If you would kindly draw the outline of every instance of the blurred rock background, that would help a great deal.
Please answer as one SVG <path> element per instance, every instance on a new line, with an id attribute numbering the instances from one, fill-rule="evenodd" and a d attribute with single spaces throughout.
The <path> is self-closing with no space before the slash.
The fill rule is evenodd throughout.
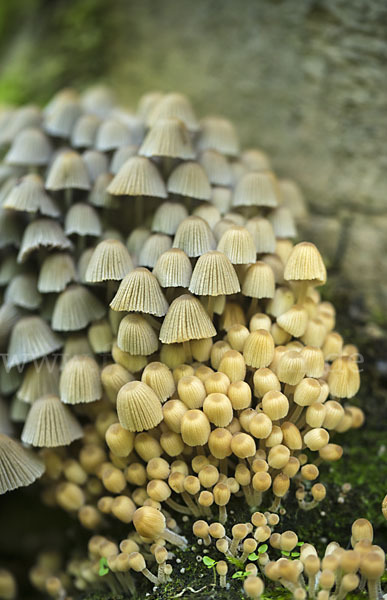
<path id="1" fill-rule="evenodd" d="M 355 303 L 359 300 L 380 321 L 386 320 L 384 309 L 387 305 L 387 159 L 386 129 L 387 105 L 387 3 L 383 0 L 3 0 L 0 4 L 0 103 L 44 102 L 61 86 L 83 87 L 101 80 L 114 85 L 121 99 L 133 105 L 143 92 L 156 89 L 163 91 L 178 89 L 189 94 L 199 114 L 218 112 L 234 120 L 244 145 L 258 146 L 267 152 L 280 176 L 293 177 L 301 186 L 311 212 L 301 222 L 301 236 L 316 242 L 324 253 L 330 267 L 332 291 L 349 290 Z"/>

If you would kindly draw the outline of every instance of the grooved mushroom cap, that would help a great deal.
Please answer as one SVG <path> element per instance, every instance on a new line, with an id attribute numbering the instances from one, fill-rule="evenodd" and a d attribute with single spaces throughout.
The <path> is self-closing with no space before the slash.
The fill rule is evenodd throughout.
<path id="1" fill-rule="evenodd" d="M 73 284 L 60 294 L 56 301 L 52 317 L 52 325 L 53 329 L 61 331 L 76 331 L 82 329 L 92 321 L 97 320 L 103 317 L 105 313 L 105 309 L 101 302 L 85 287 L 77 284 Z"/>
<path id="2" fill-rule="evenodd" d="M 151 314 L 157 316 L 164 316 L 168 309 L 168 304 L 163 294 L 159 284 L 156 278 L 148 269 L 140 267 L 135 269 L 126 276 L 122 281 L 117 292 L 110 305 L 114 311 L 133 311 Z"/>
<path id="3" fill-rule="evenodd" d="M 253 206 L 276 207 L 278 204 L 279 190 L 274 174 L 266 170 L 266 172 L 249 172 L 243 175 L 239 180 L 236 185 L 234 192 L 232 206 Z"/>
<path id="4" fill-rule="evenodd" d="M 168 192 L 186 197 L 202 200 L 210 200 L 211 196 L 211 186 L 204 168 L 198 163 L 192 161 L 188 161 L 179 165 L 174 169 L 169 177 L 167 184 Z"/>
<path id="5" fill-rule="evenodd" d="M 99 243 L 94 250 L 87 267 L 85 278 L 87 282 L 99 282 L 111 280 L 122 280 L 129 272 L 133 270 L 133 263 L 127 249 L 123 243 L 118 240 L 112 239 L 106 239 Z"/>
<path id="6" fill-rule="evenodd" d="M 67 362 L 61 374 L 60 381 L 60 400 L 66 404 L 75 404 L 92 402 L 101 398 L 102 393 L 99 369 L 98 365 L 92 357 L 85 355 L 76 355 Z"/>
<path id="7" fill-rule="evenodd" d="M 344 356 L 337 359 L 332 363 L 328 378 L 328 383 L 331 394 L 339 398 L 352 398 L 358 392 L 360 385 L 360 379 L 359 370 L 356 362 L 350 356 Z"/>
<path id="8" fill-rule="evenodd" d="M 229 295 L 240 291 L 240 287 L 237 275 L 233 266 L 225 254 L 218 251 L 211 251 L 200 256 L 195 266 L 190 283 L 189 290 L 192 294 L 210 296 Z"/>
<path id="9" fill-rule="evenodd" d="M 314 244 L 307 242 L 301 242 L 294 247 L 285 266 L 284 275 L 284 279 L 287 281 L 308 281 L 316 285 L 323 285 L 326 281 L 326 271 L 324 263 L 318 250 Z"/>
<path id="10" fill-rule="evenodd" d="M 157 168 L 151 161 L 144 157 L 138 156 L 134 156 L 126 161 L 119 170 L 106 190 L 113 195 L 146 196 L 153 197 L 166 198 L 167 194 L 163 180 Z"/>
<path id="11" fill-rule="evenodd" d="M 152 231 L 162 233 L 169 235 L 174 235 L 179 225 L 184 219 L 188 217 L 188 212 L 184 205 L 176 202 L 167 202 L 162 203 L 155 211 L 152 222 Z"/>
<path id="12" fill-rule="evenodd" d="M 148 385 L 143 382 L 137 381 L 133 381 L 124 385 L 119 391 L 117 397 L 117 413 L 122 426 L 130 431 L 136 431 L 140 432 L 154 428 L 162 421 L 163 417 L 160 400 L 152 389 Z"/>
<path id="13" fill-rule="evenodd" d="M 162 118 L 155 122 L 149 131 L 140 147 L 139 152 L 140 156 L 152 157 L 156 156 L 161 157 L 180 158 L 185 160 L 195 158 L 195 152 L 191 145 L 189 134 L 184 124 L 181 120 L 174 118 Z"/>
<path id="14" fill-rule="evenodd" d="M 0 432 L 0 495 L 20 487 L 26 486 L 31 484 L 43 474 L 45 470 L 45 466 L 42 460 L 31 451 L 26 449 L 18 442 Z"/>
<path id="15" fill-rule="evenodd" d="M 19 132 L 14 139 L 11 147 L 4 159 L 6 164 L 18 166 L 43 166 L 48 164 L 52 153 L 52 148 L 48 139 L 42 131 L 36 128 L 26 128 Z"/>
<path id="16" fill-rule="evenodd" d="M 161 287 L 179 287 L 188 288 L 192 273 L 192 268 L 190 260 L 183 250 L 176 248 L 171 248 L 159 256 L 153 271 Z"/>
<path id="17" fill-rule="evenodd" d="M 242 293 L 246 296 L 256 298 L 271 298 L 274 296 L 275 288 L 275 280 L 272 268 L 267 264 L 262 261 L 258 261 L 249 267 L 244 278 L 242 288 Z"/>
<path id="18" fill-rule="evenodd" d="M 132 355 L 137 355 L 148 356 L 154 353 L 158 347 L 158 341 L 157 336 L 152 327 L 145 318 L 138 314 L 129 314 L 122 319 L 119 326 L 117 338 L 117 344 L 119 349 Z"/>
<path id="19" fill-rule="evenodd" d="M 215 249 L 216 243 L 212 232 L 206 221 L 200 217 L 192 216 L 183 220 L 180 224 L 176 232 L 173 243 L 173 248 L 179 248 L 185 252 L 189 257 L 194 258 L 200 256 L 204 253 Z"/>
<path id="20" fill-rule="evenodd" d="M 12 367 L 18 365 L 23 364 L 50 354 L 61 347 L 63 343 L 44 320 L 37 316 L 22 317 L 13 328 L 8 349 L 8 367 Z"/>
<path id="21" fill-rule="evenodd" d="M 82 158 L 76 151 L 64 150 L 59 153 L 52 164 L 48 173 L 46 181 L 46 189 L 55 191 L 72 188 L 86 190 L 90 190 L 90 180 L 87 168 Z"/>
<path id="22" fill-rule="evenodd" d="M 38 290 L 43 293 L 56 292 L 60 292 L 64 290 L 69 282 L 77 280 L 77 275 L 75 265 L 71 255 L 63 252 L 52 252 L 44 260 L 40 269 L 38 281 Z"/>
<path id="23" fill-rule="evenodd" d="M 36 400 L 32 405 L 27 417 L 22 434 L 21 438 L 23 442 L 39 447 L 54 447 L 68 445 L 83 436 L 83 430 L 73 415 L 65 405 L 61 402 L 59 398 L 53 395 L 46 395 Z"/>
<path id="24" fill-rule="evenodd" d="M 28 174 L 18 180 L 6 196 L 3 204 L 3 208 L 18 211 L 23 211 L 29 213 L 35 213 L 39 212 L 43 215 L 50 217 L 56 218 L 60 216 L 60 211 L 58 207 L 52 199 L 45 192 L 43 179 L 39 176 L 35 174 Z"/>
<path id="25" fill-rule="evenodd" d="M 65 231 L 66 235 L 77 234 L 81 236 L 85 236 L 88 235 L 97 237 L 102 234 L 102 226 L 97 212 L 90 204 L 78 202 L 80 203 L 73 204 L 67 212 L 65 219 Z"/>
<path id="26" fill-rule="evenodd" d="M 198 141 L 198 147 L 200 151 L 207 150 L 215 150 L 224 155 L 235 156 L 239 154 L 239 143 L 237 135 L 232 122 L 224 118 L 216 116 L 211 116 L 203 118 L 200 122 L 201 129 Z"/>
<path id="27" fill-rule="evenodd" d="M 51 249 L 55 248 L 62 249 L 67 249 L 72 247 L 71 243 L 65 235 L 59 223 L 56 222 L 50 219 L 37 219 L 28 224 L 24 231 L 23 237 L 20 248 L 17 260 L 20 263 L 24 262 L 28 257 L 31 252 L 40 248 L 46 248 Z"/>
<path id="28" fill-rule="evenodd" d="M 161 96 L 153 103 L 153 107 L 147 115 L 146 120 L 146 125 L 152 127 L 159 119 L 172 118 L 176 118 L 183 122 L 188 130 L 194 132 L 198 131 L 199 125 L 189 100 L 185 95 L 176 92 L 172 92 Z"/>
<path id="29" fill-rule="evenodd" d="M 212 337 L 216 335 L 216 331 L 208 315 L 199 300 L 188 294 L 184 294 L 174 300 L 169 308 L 162 325 L 159 338 L 165 344 L 188 341 L 194 339 L 199 339 Z"/>
<path id="30" fill-rule="evenodd" d="M 256 258 L 256 250 L 254 241 L 252 236 L 245 227 L 234 225 L 225 231 L 220 240 L 217 249 L 225 254 L 233 264 L 243 264 L 254 263 Z"/>

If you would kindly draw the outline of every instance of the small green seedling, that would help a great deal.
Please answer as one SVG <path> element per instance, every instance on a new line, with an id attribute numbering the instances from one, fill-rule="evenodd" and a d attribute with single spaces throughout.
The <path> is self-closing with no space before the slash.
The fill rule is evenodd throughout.
<path id="1" fill-rule="evenodd" d="M 226 560 L 235 566 L 239 569 L 243 569 L 243 564 L 241 560 L 236 557 L 230 556 L 231 555 L 226 555 Z"/>
<path id="2" fill-rule="evenodd" d="M 242 579 L 248 576 L 249 574 L 248 572 L 244 571 L 236 571 L 232 576 L 233 579 Z"/>
<path id="3" fill-rule="evenodd" d="M 99 576 L 103 576 L 109 573 L 109 569 L 108 565 L 107 560 L 105 557 L 101 557 L 99 563 L 99 570 L 98 572 Z"/>
<path id="4" fill-rule="evenodd" d="M 254 552 L 250 554 L 249 554 L 248 558 L 251 562 L 252 561 L 259 559 L 260 556 L 258 555 L 264 554 L 268 549 L 268 545 L 266 544 L 261 544 L 263 545 L 259 546 L 257 550 L 258 554 Z"/>
<path id="5" fill-rule="evenodd" d="M 214 584 L 216 587 L 216 572 L 215 567 L 217 563 L 218 562 L 208 556 L 204 556 L 202 560 L 202 561 L 207 567 L 208 568 L 212 568 L 213 570 L 214 580 Z"/>

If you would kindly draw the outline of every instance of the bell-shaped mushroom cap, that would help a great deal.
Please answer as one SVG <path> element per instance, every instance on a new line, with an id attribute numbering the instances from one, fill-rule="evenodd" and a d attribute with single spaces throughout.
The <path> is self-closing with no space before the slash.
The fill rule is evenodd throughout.
<path id="1" fill-rule="evenodd" d="M 174 169 L 169 177 L 167 184 L 168 192 L 186 197 L 202 200 L 210 200 L 211 196 L 211 186 L 205 170 L 198 162 L 189 161 L 180 164 Z"/>
<path id="2" fill-rule="evenodd" d="M 231 205 L 232 195 L 231 189 L 227 187 L 219 186 L 213 186 L 212 189 L 211 203 L 216 207 L 222 216 L 226 214 L 229 210 Z"/>
<path id="3" fill-rule="evenodd" d="M 148 356 L 154 353 L 158 347 L 158 341 L 156 333 L 146 319 L 140 315 L 136 314 L 129 314 L 122 319 L 119 326 L 117 340 L 117 344 L 119 349 L 132 355 L 137 355 Z"/>
<path id="4" fill-rule="evenodd" d="M 243 356 L 247 365 L 258 369 L 270 365 L 274 357 L 275 347 L 274 341 L 270 333 L 263 329 L 259 329 L 250 333 L 245 342 L 243 350 Z"/>
<path id="5" fill-rule="evenodd" d="M 137 155 L 138 147 L 133 144 L 129 144 L 120 147 L 115 151 L 112 157 L 109 170 L 113 175 L 116 175 L 127 160 Z"/>
<path id="6" fill-rule="evenodd" d="M 52 325 L 53 329 L 61 331 L 76 331 L 84 328 L 92 321 L 97 320 L 103 317 L 105 313 L 105 308 L 102 304 L 86 287 L 77 284 L 73 284 L 59 295 L 56 301 L 52 317 Z"/>
<path id="7" fill-rule="evenodd" d="M 232 206 L 252 206 L 275 207 L 278 205 L 279 191 L 278 185 L 272 172 L 248 172 L 241 177 L 237 183 L 234 192 Z"/>
<path id="8" fill-rule="evenodd" d="M 133 524 L 138 534 L 145 538 L 154 539 L 159 538 L 162 532 L 164 531 L 166 524 L 165 518 L 162 512 L 151 506 L 143 506 L 136 510 L 133 516 Z"/>
<path id="9" fill-rule="evenodd" d="M 195 158 L 195 152 L 191 145 L 189 133 L 184 124 L 181 120 L 174 118 L 164 118 L 156 121 L 149 131 L 139 149 L 139 155 L 149 157 L 163 157 L 178 158 L 186 160 Z"/>
<path id="10" fill-rule="evenodd" d="M 166 201 L 162 203 L 155 211 L 152 222 L 152 231 L 163 233 L 169 235 L 174 235 L 178 227 L 183 220 L 188 217 L 188 212 L 184 205 L 180 203 Z"/>
<path id="11" fill-rule="evenodd" d="M 19 132 L 14 139 L 11 147 L 4 159 L 7 164 L 18 166 L 43 166 L 49 163 L 52 152 L 52 148 L 48 139 L 42 131 L 36 128 L 27 128 Z"/>
<path id="12" fill-rule="evenodd" d="M 87 235 L 99 237 L 102 232 L 101 222 L 97 213 L 93 207 L 86 203 L 76 203 L 71 206 L 66 215 L 65 220 L 65 231 L 66 235 L 77 234 L 81 236 L 85 236 Z"/>
<path id="13" fill-rule="evenodd" d="M 100 119 L 96 115 L 90 114 L 82 114 L 77 120 L 71 134 L 71 145 L 75 148 L 89 148 L 94 146 L 95 139 L 97 130 L 100 124 Z"/>
<path id="14" fill-rule="evenodd" d="M 256 250 L 258 254 L 267 253 L 274 253 L 276 246 L 276 240 L 273 228 L 269 220 L 259 217 L 254 217 L 248 220 L 245 225 L 246 229 L 250 232 L 254 240 Z"/>
<path id="15" fill-rule="evenodd" d="M 77 91 L 73 88 L 67 87 L 60 90 L 50 99 L 43 109 L 43 115 L 47 116 L 51 114 L 60 106 L 70 101 L 75 102 L 79 102 L 79 95 Z"/>
<path id="16" fill-rule="evenodd" d="M 11 114 L 7 124 L 1 132 L 0 137 L 0 144 L 6 144 L 12 142 L 12 141 L 18 133 L 24 129 L 32 127 L 39 127 L 41 123 L 42 117 L 40 109 L 38 107 L 31 105 L 21 107 Z"/>
<path id="17" fill-rule="evenodd" d="M 169 308 L 162 325 L 159 338 L 165 344 L 188 341 L 194 339 L 199 339 L 212 337 L 216 335 L 216 330 L 204 308 L 199 300 L 189 294 L 184 294 L 174 300 Z"/>
<path id="18" fill-rule="evenodd" d="M 61 374 L 59 387 L 60 389 L 60 400 L 66 404 L 75 404 L 92 402 L 100 399 L 102 394 L 99 368 L 97 363 L 92 357 L 85 355 L 77 355 L 68 360 Z"/>
<path id="19" fill-rule="evenodd" d="M 230 165 L 224 156 L 214 150 L 207 150 L 202 152 L 199 158 L 199 162 L 204 169 L 211 184 L 214 185 L 227 187 L 233 185 L 233 174 Z"/>
<path id="20" fill-rule="evenodd" d="M 171 249 L 163 253 L 158 259 L 153 271 L 161 287 L 179 287 L 188 288 L 192 272 L 191 262 L 185 252 L 177 248 L 171 248 Z"/>
<path id="21" fill-rule="evenodd" d="M 218 251 L 211 251 L 200 256 L 193 271 L 189 287 L 190 292 L 197 295 L 214 296 L 234 294 L 240 292 L 240 287 L 237 275 L 233 266 L 225 254 Z"/>
<path id="22" fill-rule="evenodd" d="M 6 289 L 4 295 L 4 301 L 29 310 L 34 310 L 40 305 L 42 298 L 37 289 L 37 280 L 36 276 L 30 273 L 23 273 L 25 274 L 16 275 L 12 280 Z"/>
<path id="23" fill-rule="evenodd" d="M 82 159 L 84 163 L 91 183 L 94 183 L 100 175 L 108 173 L 108 159 L 106 155 L 101 152 L 94 150 L 86 150 L 82 155 Z"/>
<path id="24" fill-rule="evenodd" d="M 161 402 L 164 402 L 174 394 L 176 388 L 173 376 L 171 371 L 163 362 L 150 362 L 145 368 L 142 374 L 141 380 L 152 388 Z"/>
<path id="25" fill-rule="evenodd" d="M 124 385 L 119 391 L 117 397 L 117 412 L 120 423 L 126 430 L 140 432 L 146 430 L 152 429 L 158 425 L 163 419 L 163 415 L 160 401 L 156 394 L 145 382 L 133 381 Z"/>
<path id="26" fill-rule="evenodd" d="M 201 204 L 195 208 L 193 212 L 193 216 L 198 216 L 202 218 L 207 222 L 211 229 L 213 229 L 217 223 L 221 220 L 221 216 L 219 211 L 215 205 L 206 202 Z"/>
<path id="27" fill-rule="evenodd" d="M 250 266 L 247 271 L 244 278 L 242 288 L 242 293 L 246 296 L 256 298 L 271 298 L 274 296 L 275 288 L 275 280 L 272 268 L 267 263 L 260 261 L 258 261 Z"/>
<path id="28" fill-rule="evenodd" d="M 86 112 L 103 117 L 111 111 L 115 107 L 116 100 L 114 91 L 109 87 L 102 84 L 98 84 L 87 88 L 81 97 L 81 105 Z"/>
<path id="29" fill-rule="evenodd" d="M 225 254 L 233 264 L 246 264 L 255 262 L 256 256 L 256 250 L 253 238 L 247 229 L 241 226 L 235 225 L 225 231 L 220 240 L 217 249 Z"/>
<path id="30" fill-rule="evenodd" d="M 54 191 L 73 188 L 86 190 L 90 190 L 90 183 L 88 171 L 82 158 L 77 152 L 70 150 L 63 150 L 58 153 L 49 170 L 46 181 L 46 189 Z"/>
<path id="31" fill-rule="evenodd" d="M 81 107 L 78 99 L 68 97 L 53 105 L 50 111 L 46 115 L 44 123 L 44 128 L 47 133 L 54 137 L 69 138 L 72 132 L 74 126 L 81 114 Z"/>
<path id="32" fill-rule="evenodd" d="M 38 219 L 31 222 L 25 229 L 21 245 L 18 256 L 18 262 L 24 262 L 31 252 L 43 247 L 50 249 L 56 248 L 61 249 L 71 248 L 72 244 L 65 235 L 60 225 L 56 221 L 49 219 Z"/>
<path id="33" fill-rule="evenodd" d="M 12 246 L 19 247 L 23 232 L 23 224 L 17 216 L 10 211 L 0 210 L 0 249 L 8 246 Z"/>
<path id="34" fill-rule="evenodd" d="M 140 251 L 138 258 L 138 263 L 140 266 L 152 268 L 154 267 L 160 255 L 170 249 L 172 244 L 171 238 L 164 234 L 158 233 L 152 235 L 148 237 Z"/>
<path id="35" fill-rule="evenodd" d="M 75 440 L 83 437 L 83 431 L 77 420 L 70 411 L 60 400 L 56 395 L 45 395 L 35 401 L 32 405 L 27 417 L 23 430 L 21 438 L 23 442 L 36 447 L 55 447 L 69 445 Z"/>
<path id="36" fill-rule="evenodd" d="M 134 267 L 129 252 L 123 243 L 118 240 L 112 239 L 108 239 L 99 243 L 94 250 L 88 264 L 85 277 L 86 281 L 92 283 L 101 282 L 111 280 L 122 280 Z"/>
<path id="37" fill-rule="evenodd" d="M 172 92 L 159 97 L 157 101 L 153 103 L 153 107 L 146 117 L 146 125 L 152 127 L 159 119 L 173 118 L 178 119 L 183 122 L 186 127 L 189 131 L 196 132 L 199 128 L 199 124 L 195 116 L 190 102 L 187 96 L 176 92 Z"/>
<path id="38" fill-rule="evenodd" d="M 17 398 L 26 403 L 31 404 L 37 399 L 46 394 L 58 394 L 59 388 L 59 368 L 54 361 L 45 360 L 37 365 L 33 363 L 28 366 L 24 372 L 23 381 L 17 392 Z"/>
<path id="39" fill-rule="evenodd" d="M 130 131 L 124 123 L 116 118 L 106 118 L 100 125 L 97 132 L 95 145 L 98 151 L 107 152 L 128 144 L 132 141 Z"/>
<path id="40" fill-rule="evenodd" d="M 156 277 L 146 269 L 141 267 L 135 269 L 124 278 L 121 283 L 117 292 L 110 305 L 113 310 L 118 311 L 130 311 L 146 313 L 156 316 L 164 316 L 168 309 L 168 304 L 164 296 Z"/>
<path id="41" fill-rule="evenodd" d="M 0 494 L 3 494 L 14 489 L 30 485 L 44 473 L 45 467 L 43 461 L 30 450 L 25 449 L 20 443 L 3 434 L 0 434 Z"/>
<path id="42" fill-rule="evenodd" d="M 49 326 L 43 319 L 38 316 L 30 316 L 22 318 L 17 322 L 12 331 L 8 351 L 8 367 L 11 367 L 29 362 L 47 355 L 57 350 L 62 346 L 62 342 L 56 334 L 51 330 Z"/>
<path id="43" fill-rule="evenodd" d="M 30 213 L 35 213 L 39 212 L 43 215 L 56 218 L 60 216 L 60 211 L 53 200 L 46 194 L 44 187 L 44 183 L 41 177 L 35 174 L 28 174 L 17 181 L 8 194 L 3 204 L 3 208 L 18 211 L 24 211 Z"/>
<path id="44" fill-rule="evenodd" d="M 268 156 L 261 150 L 255 148 L 251 148 L 243 151 L 241 155 L 241 159 L 242 163 L 246 166 L 249 171 L 265 171 L 270 169 L 270 162 Z"/>
<path id="45" fill-rule="evenodd" d="M 201 129 L 198 141 L 198 147 L 199 151 L 208 150 L 214 150 L 224 155 L 235 156 L 239 154 L 239 141 L 234 126 L 229 120 L 216 116 L 204 117 L 200 122 Z"/>
<path id="46" fill-rule="evenodd" d="M 164 182 L 157 168 L 151 161 L 144 157 L 134 156 L 126 161 L 115 176 L 107 189 L 110 194 L 115 195 L 144 196 L 166 198 L 167 194 Z"/>
<path id="47" fill-rule="evenodd" d="M 173 243 L 173 248 L 179 248 L 185 252 L 190 258 L 198 257 L 207 252 L 215 249 L 216 243 L 212 232 L 209 226 L 201 217 L 192 216 L 183 220 L 180 224 L 176 232 Z"/>
<path id="48" fill-rule="evenodd" d="M 58 292 L 63 291 L 69 282 L 77 280 L 77 274 L 73 259 L 70 254 L 63 252 L 55 252 L 48 255 L 44 260 L 40 269 L 38 281 L 38 290 L 43 293 Z"/>
<path id="49" fill-rule="evenodd" d="M 317 285 L 323 285 L 326 281 L 326 269 L 322 258 L 318 250 L 314 244 L 307 242 L 301 242 L 295 246 L 292 250 L 285 266 L 284 275 L 284 279 L 287 281 L 308 281 Z"/>
<path id="50" fill-rule="evenodd" d="M 358 392 L 360 385 L 360 377 L 357 363 L 349 356 L 343 356 L 338 358 L 332 363 L 328 378 L 329 389 L 332 396 L 340 398 L 352 398 Z"/>
<path id="51" fill-rule="evenodd" d="M 162 98 L 164 94 L 158 91 L 152 91 L 144 94 L 140 97 L 137 108 L 137 113 L 145 123 L 147 119 L 156 105 Z"/>
<path id="52" fill-rule="evenodd" d="M 281 206 L 273 210 L 269 215 L 269 219 L 272 224 L 275 235 L 279 238 L 293 238 L 297 235 L 297 231 L 293 217 L 293 216 L 289 209 L 285 206 Z"/>

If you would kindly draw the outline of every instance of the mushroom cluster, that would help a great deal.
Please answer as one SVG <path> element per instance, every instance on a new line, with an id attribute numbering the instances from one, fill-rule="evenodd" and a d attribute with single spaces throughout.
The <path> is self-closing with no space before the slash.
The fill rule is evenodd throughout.
<path id="1" fill-rule="evenodd" d="M 346 402 L 356 394 L 360 385 L 356 346 L 346 344 L 335 328 L 335 308 L 321 299 L 317 288 L 326 282 L 326 269 L 316 246 L 307 242 L 294 243 L 296 228 L 293 216 L 303 211 L 303 200 L 295 183 L 275 177 L 267 156 L 257 149 L 241 151 L 233 124 L 219 116 L 197 119 L 187 97 L 177 93 L 150 93 L 141 98 L 136 113 L 118 106 L 110 90 L 95 88 L 80 96 L 69 88 L 58 93 L 42 111 L 30 105 L 0 114 L 0 143 L 7 149 L 0 170 L 0 284 L 3 290 L 0 312 L 0 342 L 3 360 L 0 369 L 0 494 L 42 478 L 42 500 L 76 515 L 85 528 L 102 531 L 112 518 L 123 522 L 149 544 L 167 542 L 184 546 L 185 542 L 167 523 L 173 513 L 215 519 L 225 525 L 229 501 L 246 502 L 253 512 L 261 505 L 275 512 L 285 509 L 287 494 L 295 494 L 301 509 L 310 510 L 325 498 L 325 486 L 318 482 L 320 462 L 340 460 L 342 452 L 335 435 L 363 425 L 362 410 Z M 140 571 L 153 581 L 140 554 L 128 563 L 124 556 L 114 562 L 117 572 Z M 13 437 L 21 429 L 21 443 Z M 53 583 L 53 597 L 61 597 Z"/>

